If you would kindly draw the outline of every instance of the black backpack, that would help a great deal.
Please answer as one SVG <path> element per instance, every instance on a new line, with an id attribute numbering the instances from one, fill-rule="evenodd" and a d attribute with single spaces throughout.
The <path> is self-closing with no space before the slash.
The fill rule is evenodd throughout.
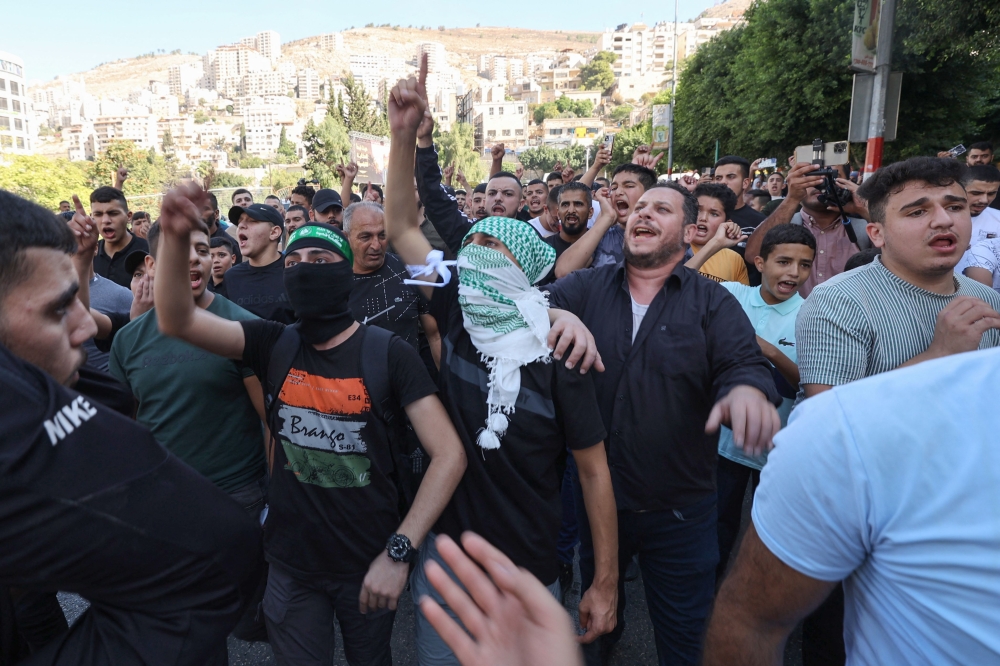
<path id="1" fill-rule="evenodd" d="M 391 474 L 397 489 L 401 519 L 411 506 L 424 473 L 426 454 L 404 411 L 392 402 L 389 380 L 388 356 L 390 343 L 395 334 L 382 328 L 360 324 L 366 330 L 362 341 L 361 360 L 361 375 L 371 402 L 372 417 L 369 421 L 383 441 L 388 442 L 393 466 Z M 277 340 L 270 356 L 264 390 L 267 413 L 272 435 L 277 442 L 278 433 L 277 404 L 280 391 L 302 342 L 296 325 L 288 325 Z"/>

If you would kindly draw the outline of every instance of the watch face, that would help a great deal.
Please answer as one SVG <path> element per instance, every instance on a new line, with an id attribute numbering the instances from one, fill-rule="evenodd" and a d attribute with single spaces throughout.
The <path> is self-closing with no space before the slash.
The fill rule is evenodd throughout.
<path id="1" fill-rule="evenodd" d="M 389 540 L 387 547 L 388 553 L 393 560 L 398 561 L 402 561 L 408 556 L 412 549 L 411 543 L 407 537 L 403 535 L 395 534 Z"/>

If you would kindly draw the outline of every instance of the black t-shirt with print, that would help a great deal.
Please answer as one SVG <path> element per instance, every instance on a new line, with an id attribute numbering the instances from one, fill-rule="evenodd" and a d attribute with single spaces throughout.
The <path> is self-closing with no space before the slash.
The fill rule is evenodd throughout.
<path id="1" fill-rule="evenodd" d="M 277 439 L 269 495 L 269 513 L 264 527 L 266 558 L 301 576 L 348 577 L 364 573 L 400 523 L 396 487 L 390 475 L 393 465 L 388 443 L 377 437 L 377 430 L 369 424 L 370 400 L 361 375 L 361 348 L 366 329 L 363 325 L 349 339 L 332 349 L 321 351 L 302 343 L 279 395 Z M 389 381 L 392 401 L 403 407 L 437 391 L 416 351 L 400 339 L 393 339 L 389 348 Z M 241 321 L 245 337 L 244 362 L 265 382 L 270 355 L 285 325 L 265 320 Z"/>
<path id="2" fill-rule="evenodd" d="M 535 362 L 522 367 L 520 392 L 499 449 L 486 451 L 476 444 L 477 433 L 485 426 L 489 373 L 464 326 L 457 298 L 457 279 L 448 286 L 436 289 L 430 306 L 443 336 L 442 363 L 439 383 L 442 397 L 467 452 L 468 468 L 453 497 L 437 524 L 436 531 L 458 538 L 465 529 L 475 531 L 546 584 L 552 584 L 558 576 L 556 541 L 561 519 L 559 463 L 567 450 L 585 449 L 606 439 L 592 377 L 566 368 L 562 361 Z"/>
<path id="3" fill-rule="evenodd" d="M 404 263 L 396 254 L 386 253 L 383 267 L 369 274 L 354 274 L 352 292 L 350 298 L 350 308 L 355 319 L 361 323 L 376 326 L 391 331 L 415 348 L 419 348 L 419 316 L 428 313 L 429 303 L 416 287 L 403 284 L 403 280 L 410 278 Z"/>
<path id="4" fill-rule="evenodd" d="M 286 294 L 283 282 L 284 258 L 280 257 L 275 262 L 261 267 L 252 267 L 248 261 L 235 265 L 226 272 L 224 281 L 215 291 L 239 306 L 264 319 L 287 324 L 293 323 L 298 320 Z"/>

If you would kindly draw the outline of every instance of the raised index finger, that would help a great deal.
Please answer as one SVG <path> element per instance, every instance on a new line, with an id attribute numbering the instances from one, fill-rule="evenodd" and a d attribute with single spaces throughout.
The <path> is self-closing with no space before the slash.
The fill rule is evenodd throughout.
<path id="1" fill-rule="evenodd" d="M 426 53 L 422 53 L 420 61 L 420 69 L 418 78 L 418 82 L 422 92 L 424 89 L 428 71 L 428 56 Z"/>
<path id="2" fill-rule="evenodd" d="M 74 194 L 72 197 L 75 207 L 76 213 L 81 215 L 86 216 L 86 213 L 78 196 Z"/>

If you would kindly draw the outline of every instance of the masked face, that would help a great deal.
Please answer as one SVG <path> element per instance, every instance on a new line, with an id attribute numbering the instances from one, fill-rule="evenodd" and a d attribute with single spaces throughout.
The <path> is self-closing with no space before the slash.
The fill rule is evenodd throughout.
<path id="1" fill-rule="evenodd" d="M 353 284 L 352 264 L 333 252 L 314 248 L 305 248 L 286 256 L 286 265 L 283 276 L 284 286 L 290 302 L 300 320 L 299 332 L 303 340 L 310 344 L 321 344 L 347 329 L 354 321 L 349 308 L 349 299 Z"/>

